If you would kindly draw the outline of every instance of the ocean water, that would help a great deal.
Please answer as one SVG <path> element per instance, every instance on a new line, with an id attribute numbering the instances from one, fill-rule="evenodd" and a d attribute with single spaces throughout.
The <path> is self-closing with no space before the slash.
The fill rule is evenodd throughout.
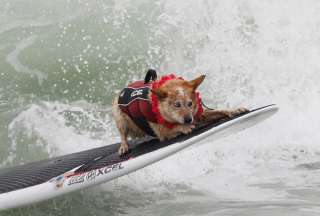
<path id="1" fill-rule="evenodd" d="M 130 80 L 142 79 L 147 68 L 155 68 L 160 74 L 175 73 L 189 80 L 204 72 L 207 76 L 200 89 L 205 102 L 211 106 L 219 108 L 245 106 L 253 108 L 272 103 L 280 105 L 278 114 L 255 127 L 219 140 L 208 140 L 146 168 L 108 183 L 24 208 L 1 212 L 0 216 L 85 215 L 190 215 L 245 216 L 249 215 L 300 216 L 320 215 L 320 118 L 318 113 L 320 109 L 320 2 L 316 0 L 303 1 L 299 0 L 197 0 L 158 0 L 154 1 L 140 0 L 54 0 L 0 0 L 0 168 L 16 165 L 105 145 L 120 140 L 110 113 L 111 99 Z"/>

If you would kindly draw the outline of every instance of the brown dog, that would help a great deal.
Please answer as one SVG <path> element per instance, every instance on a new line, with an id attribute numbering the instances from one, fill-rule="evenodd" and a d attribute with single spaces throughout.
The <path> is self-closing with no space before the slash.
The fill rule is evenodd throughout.
<path id="1" fill-rule="evenodd" d="M 195 91 L 203 81 L 206 75 L 202 75 L 191 81 L 186 81 L 181 78 L 177 78 L 172 74 L 170 78 L 153 81 L 147 85 L 141 81 L 136 82 L 130 85 L 121 92 L 113 101 L 113 115 L 120 133 L 121 139 L 121 144 L 118 152 L 121 155 L 128 151 L 128 144 L 127 139 L 129 134 L 132 137 L 142 137 L 148 135 L 156 136 L 161 141 L 175 137 L 180 134 L 188 134 L 194 129 L 196 123 L 202 123 L 214 121 L 224 118 L 233 116 L 247 111 L 247 109 L 242 108 L 227 110 L 211 110 L 207 109 L 203 110 L 199 94 Z"/>

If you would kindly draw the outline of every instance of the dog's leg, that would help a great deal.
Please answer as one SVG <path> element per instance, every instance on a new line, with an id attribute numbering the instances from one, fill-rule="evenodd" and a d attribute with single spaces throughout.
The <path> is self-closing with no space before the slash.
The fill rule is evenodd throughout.
<path id="1" fill-rule="evenodd" d="M 179 135 L 180 134 L 187 134 L 191 132 L 195 127 L 195 125 L 177 125 L 173 128 L 169 128 L 163 125 L 154 123 L 153 122 L 149 122 L 150 125 L 153 130 L 156 134 L 159 140 L 162 141 L 170 139 L 175 137 Z"/>
<path id="2" fill-rule="evenodd" d="M 211 110 L 207 109 L 205 110 L 204 111 L 200 118 L 200 122 L 204 123 L 206 122 L 217 121 L 223 118 L 232 118 L 232 117 L 241 113 L 246 112 L 249 110 L 245 108 L 236 108 L 238 109 L 222 110 Z"/>
<path id="3" fill-rule="evenodd" d="M 127 129 L 126 125 L 121 125 L 119 128 L 120 135 L 121 141 L 120 147 L 119 147 L 118 151 L 119 155 L 122 155 L 126 153 L 126 151 L 127 153 L 129 148 L 127 140 L 128 136 L 128 127 Z"/>
<path id="4" fill-rule="evenodd" d="M 117 103 L 118 97 L 115 97 L 113 101 L 113 103 L 112 110 L 115 121 L 120 134 L 121 142 L 120 146 L 118 150 L 119 155 L 121 155 L 125 154 L 128 150 L 129 148 L 127 140 L 129 132 L 128 121 L 126 121 L 125 114 L 122 113 L 118 106 L 118 101 Z"/>

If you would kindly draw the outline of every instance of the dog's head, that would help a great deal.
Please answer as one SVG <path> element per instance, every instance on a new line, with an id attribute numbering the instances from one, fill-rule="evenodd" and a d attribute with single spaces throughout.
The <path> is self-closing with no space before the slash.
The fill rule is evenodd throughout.
<path id="1" fill-rule="evenodd" d="M 196 94 L 196 90 L 205 78 L 205 75 L 202 75 L 192 81 L 188 81 L 180 79 L 173 79 L 168 81 L 159 88 L 150 90 L 151 92 L 157 96 L 159 102 L 158 107 L 160 113 L 165 120 L 172 123 L 185 124 L 192 124 L 194 121 L 194 117 L 198 110 L 198 106 Z"/>

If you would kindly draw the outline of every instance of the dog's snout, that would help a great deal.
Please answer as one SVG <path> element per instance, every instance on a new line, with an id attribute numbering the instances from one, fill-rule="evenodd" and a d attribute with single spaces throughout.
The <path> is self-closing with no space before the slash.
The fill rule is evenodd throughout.
<path id="1" fill-rule="evenodd" d="M 184 119 L 184 123 L 187 124 L 191 124 L 193 120 L 191 116 L 185 116 Z"/>

